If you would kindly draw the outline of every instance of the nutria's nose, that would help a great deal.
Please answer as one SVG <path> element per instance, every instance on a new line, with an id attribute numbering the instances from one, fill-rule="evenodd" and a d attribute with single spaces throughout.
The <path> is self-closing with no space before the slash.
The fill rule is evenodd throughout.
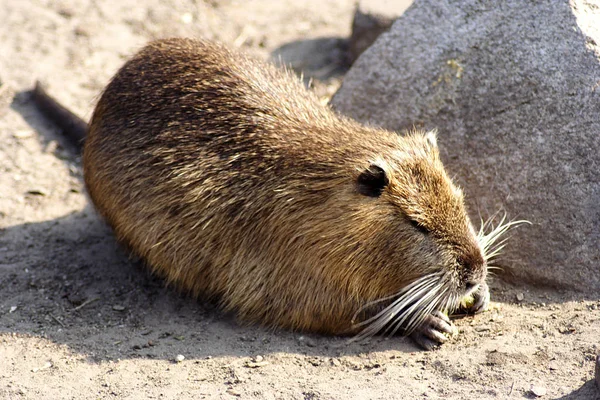
<path id="1" fill-rule="evenodd" d="M 462 269 L 462 274 L 467 290 L 481 283 L 485 279 L 487 270 L 486 263 L 481 253 L 478 249 L 474 250 L 458 258 L 458 262 Z"/>

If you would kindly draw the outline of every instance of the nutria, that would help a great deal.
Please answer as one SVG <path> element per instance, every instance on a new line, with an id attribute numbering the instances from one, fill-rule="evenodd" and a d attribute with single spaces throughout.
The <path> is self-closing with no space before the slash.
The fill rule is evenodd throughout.
<path id="1" fill-rule="evenodd" d="M 486 251 L 498 236 L 476 234 L 465 209 L 462 192 L 448 177 L 441 162 L 434 133 L 413 132 L 403 135 L 363 125 L 341 116 L 324 106 L 289 72 L 206 41 L 170 38 L 150 43 L 120 69 L 104 91 L 94 111 L 85 142 L 83 157 L 85 183 L 92 201 L 121 241 L 147 262 L 151 269 L 176 287 L 195 296 L 218 299 L 224 309 L 235 311 L 241 320 L 298 330 L 365 337 L 381 332 L 408 332 L 426 349 L 445 341 L 454 328 L 445 313 L 454 311 L 464 296 L 474 294 L 473 313 L 486 309 L 489 299 Z"/>

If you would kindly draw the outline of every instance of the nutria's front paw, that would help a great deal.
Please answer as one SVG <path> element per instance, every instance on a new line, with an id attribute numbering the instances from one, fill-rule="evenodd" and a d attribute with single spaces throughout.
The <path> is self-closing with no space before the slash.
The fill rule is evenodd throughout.
<path id="1" fill-rule="evenodd" d="M 447 315 L 439 311 L 436 311 L 426 317 L 423 322 L 410 336 L 418 345 L 427 350 L 431 350 L 448 340 L 449 336 L 453 336 L 457 333 L 457 329 L 450 320 Z"/>

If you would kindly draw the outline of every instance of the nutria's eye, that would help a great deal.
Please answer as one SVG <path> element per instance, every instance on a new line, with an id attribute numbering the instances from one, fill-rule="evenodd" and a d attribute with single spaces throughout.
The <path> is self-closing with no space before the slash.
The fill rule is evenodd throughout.
<path id="1" fill-rule="evenodd" d="M 366 196 L 373 197 L 379 197 L 383 191 L 384 188 L 389 184 L 389 180 L 384 170 L 380 167 L 374 164 L 372 164 L 360 174 L 357 179 L 357 186 L 358 192 Z"/>

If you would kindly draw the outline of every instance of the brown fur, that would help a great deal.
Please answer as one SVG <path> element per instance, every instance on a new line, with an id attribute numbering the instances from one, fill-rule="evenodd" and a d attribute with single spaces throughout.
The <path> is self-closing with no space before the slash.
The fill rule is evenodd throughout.
<path id="1" fill-rule="evenodd" d="M 242 320 L 295 329 L 335 334 L 354 332 L 353 315 L 369 302 L 395 294 L 419 277 L 435 272 L 444 272 L 453 295 L 464 295 L 467 282 L 483 283 L 486 264 L 463 204 L 463 196 L 446 175 L 433 136 L 417 133 L 405 136 L 364 126 L 335 114 L 312 95 L 291 74 L 205 41 L 170 39 L 153 42 L 123 66 L 105 90 L 94 113 L 84 148 L 84 173 L 89 194 L 120 240 L 126 243 L 158 273 L 179 288 L 194 295 L 217 297 L 227 310 L 235 310 Z M 384 170 L 389 181 L 380 196 L 362 195 L 358 177 L 373 164 Z"/>

